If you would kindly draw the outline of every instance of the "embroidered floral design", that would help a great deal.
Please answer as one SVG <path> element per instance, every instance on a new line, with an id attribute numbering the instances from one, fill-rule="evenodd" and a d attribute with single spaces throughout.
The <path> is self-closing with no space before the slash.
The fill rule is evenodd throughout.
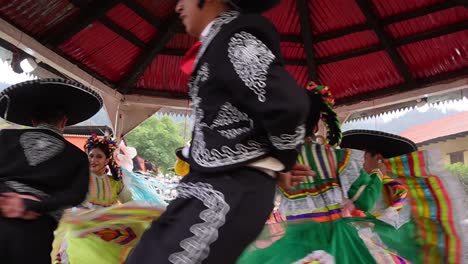
<path id="1" fill-rule="evenodd" d="M 224 196 L 221 192 L 214 190 L 210 184 L 199 182 L 195 183 L 180 183 L 177 188 L 178 198 L 195 198 L 203 202 L 207 209 L 203 210 L 199 216 L 204 222 L 193 225 L 189 230 L 195 235 L 180 242 L 180 246 L 185 250 L 180 252 L 174 253 L 169 256 L 169 262 L 176 264 L 188 264 L 201 263 L 208 257 L 210 250 L 210 245 L 218 239 L 218 229 L 223 226 L 226 220 L 226 216 L 230 209 L 229 205 L 224 201 Z"/>
<path id="2" fill-rule="evenodd" d="M 243 31 L 235 34 L 229 41 L 228 55 L 235 71 L 247 87 L 253 91 L 257 95 L 260 102 L 266 102 L 265 90 L 268 72 L 270 65 L 275 60 L 275 55 L 270 51 L 266 45 L 254 36 L 251 34 Z"/>
<path id="3" fill-rule="evenodd" d="M 283 150 L 294 149 L 298 146 L 304 143 L 305 131 L 305 125 L 300 125 L 302 126 L 297 127 L 295 131 L 295 134 L 283 134 L 278 137 L 276 136 L 269 136 L 270 140 L 275 147 L 280 150 Z"/>

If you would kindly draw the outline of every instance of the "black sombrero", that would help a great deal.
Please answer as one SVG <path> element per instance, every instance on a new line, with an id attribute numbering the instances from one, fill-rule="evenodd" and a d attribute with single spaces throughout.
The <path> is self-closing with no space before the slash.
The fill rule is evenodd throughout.
<path id="1" fill-rule="evenodd" d="M 242 11 L 244 12 L 251 13 L 261 13 L 267 11 L 272 8 L 280 2 L 280 0 L 225 0 L 225 1 L 238 8 Z"/>
<path id="2" fill-rule="evenodd" d="M 17 124 L 28 126 L 32 126 L 32 118 L 38 110 L 45 109 L 55 109 L 64 113 L 68 119 L 67 126 L 79 123 L 88 119 L 97 113 L 101 108 L 103 103 L 101 98 L 98 93 L 87 87 L 74 81 L 58 79 L 38 79 L 24 82 L 13 85 L 0 92 L 0 117 Z"/>
<path id="3" fill-rule="evenodd" d="M 416 144 L 412 141 L 406 138 L 396 135 L 384 132 L 371 130 L 350 130 L 343 133 L 343 137 L 340 146 L 343 148 L 348 148 L 362 150 L 371 150 L 376 151 L 382 154 L 386 158 L 394 157 L 413 152 L 417 150 Z"/>

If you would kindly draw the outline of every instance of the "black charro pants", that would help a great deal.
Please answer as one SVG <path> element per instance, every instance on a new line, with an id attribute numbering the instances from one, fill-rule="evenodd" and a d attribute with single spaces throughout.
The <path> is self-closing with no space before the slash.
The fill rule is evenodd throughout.
<path id="1" fill-rule="evenodd" d="M 172 201 L 163 215 L 151 225 L 127 260 L 125 264 L 153 264 L 176 263 L 202 263 L 206 264 L 217 263 L 229 264 L 234 263 L 244 250 L 259 234 L 263 228 L 267 219 L 273 208 L 275 189 L 275 180 L 263 172 L 248 168 L 243 168 L 232 171 L 214 174 L 192 172 L 182 180 L 178 188 L 178 198 Z"/>
<path id="2" fill-rule="evenodd" d="M 55 220 L 48 216 L 42 216 L 35 220 L 9 219 L 0 217 L 0 263 L 5 264 L 28 264 L 32 263 L 39 264 L 50 264 L 51 262 L 50 254 L 52 249 L 52 245 L 54 237 L 53 233 L 56 228 L 57 224 Z"/>

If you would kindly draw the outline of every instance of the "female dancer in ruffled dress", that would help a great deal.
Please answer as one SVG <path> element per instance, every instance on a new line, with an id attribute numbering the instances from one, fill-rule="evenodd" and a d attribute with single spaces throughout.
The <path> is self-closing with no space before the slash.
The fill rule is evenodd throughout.
<path id="1" fill-rule="evenodd" d="M 123 177 L 121 169 L 115 161 L 113 153 L 117 148 L 117 143 L 108 138 L 98 138 L 95 134 L 88 139 L 85 148 L 89 159 L 91 172 L 89 190 L 87 198 L 80 206 L 69 211 L 62 220 L 61 227 L 66 233 L 61 243 L 59 235 L 56 244 L 61 244 L 59 253 L 54 263 L 69 263 L 74 264 L 89 263 L 110 264 L 123 263 L 130 250 L 135 246 L 140 236 L 154 219 L 160 215 L 165 205 L 149 187 L 144 185 L 137 176 L 126 170 Z M 139 193 L 138 197 L 153 197 L 150 203 L 132 202 L 135 193 Z"/>
<path id="2" fill-rule="evenodd" d="M 399 255 L 396 249 L 401 249 L 404 244 L 412 239 L 417 241 L 408 244 L 415 245 L 412 252 L 405 251 L 405 256 L 418 261 L 424 249 L 432 249 L 428 253 L 437 258 L 418 263 L 459 263 L 459 256 L 456 250 L 457 229 L 450 227 L 451 216 L 447 210 L 443 212 L 431 205 L 430 199 L 423 199 L 424 195 L 429 196 L 429 182 L 435 185 L 438 193 L 443 193 L 444 186 L 435 179 L 425 182 L 429 175 L 429 167 L 424 171 L 425 175 L 412 173 L 402 180 L 406 183 L 419 184 L 420 190 L 408 191 L 408 184 L 403 185 L 395 179 L 403 177 L 394 173 L 403 171 L 401 163 L 391 159 L 377 165 L 366 172 L 363 167 L 365 156 L 363 151 L 348 149 L 336 149 L 329 146 L 316 144 L 310 140 L 303 146 L 298 162 L 309 166 L 316 172 L 315 176 L 306 177 L 303 181 L 292 188 L 283 184 L 279 189 L 282 198 L 279 210 L 286 221 L 267 225 L 266 229 L 237 262 L 238 264 L 261 263 L 267 264 L 314 263 L 337 263 L 341 264 L 370 263 L 411 263 Z M 328 128 L 328 144 L 337 145 L 341 138 L 341 133 L 336 115 L 332 110 L 333 100 L 327 88 L 311 84 L 308 88 L 312 104 L 321 104 L 322 117 Z M 397 234 L 399 226 L 391 224 L 392 217 L 399 218 L 398 214 L 389 215 L 388 212 L 400 212 L 403 204 L 408 197 L 413 200 L 419 194 L 419 201 L 407 203 L 413 219 L 418 219 L 410 234 L 398 236 L 399 241 L 390 241 L 391 234 Z M 384 189 L 388 189 L 391 194 L 388 209 L 354 217 L 355 211 L 372 212 Z M 428 239 L 434 240 L 434 230 L 440 231 L 436 239 L 445 239 L 454 245 L 436 245 Z M 309 120 L 307 130 L 311 135 L 315 130 L 318 120 Z M 442 200 L 450 207 L 452 199 Z M 283 232 L 274 225 L 284 226 L 286 230 Z M 281 179 L 292 177 L 284 174 Z M 270 242 L 269 247 L 261 242 Z M 424 160 L 424 153 L 418 155 Z M 427 211 L 429 205 L 434 208 Z M 425 229 L 424 224 L 432 229 Z M 431 160 L 425 159 L 428 165 Z M 432 192 L 431 197 L 437 197 Z"/>

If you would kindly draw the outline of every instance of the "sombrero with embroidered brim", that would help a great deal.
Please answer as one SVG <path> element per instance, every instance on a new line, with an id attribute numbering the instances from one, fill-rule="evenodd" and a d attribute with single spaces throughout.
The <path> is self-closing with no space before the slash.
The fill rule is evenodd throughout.
<path id="1" fill-rule="evenodd" d="M 269 10 L 270 9 L 277 5 L 280 1 L 281 0 L 225 0 L 225 1 L 233 6 L 238 8 L 242 11 L 248 13 L 262 13 Z"/>
<path id="2" fill-rule="evenodd" d="M 412 141 L 406 138 L 397 135 L 379 131 L 369 130 L 350 130 L 345 132 L 344 132 L 340 146 L 343 148 L 348 148 L 362 150 L 369 150 L 376 151 L 382 154 L 386 158 L 394 157 L 413 152 L 418 150 L 416 144 Z"/>
<path id="3" fill-rule="evenodd" d="M 100 110 L 103 104 L 102 99 L 98 93 L 91 89 L 75 81 L 59 79 L 37 79 L 16 84 L 11 86 L 0 92 L 0 117 L 13 123 L 28 126 L 32 126 L 32 120 L 38 111 L 44 111 L 44 109 L 51 109 L 62 112 L 68 119 L 67 126 L 77 124 L 90 118 Z"/>

